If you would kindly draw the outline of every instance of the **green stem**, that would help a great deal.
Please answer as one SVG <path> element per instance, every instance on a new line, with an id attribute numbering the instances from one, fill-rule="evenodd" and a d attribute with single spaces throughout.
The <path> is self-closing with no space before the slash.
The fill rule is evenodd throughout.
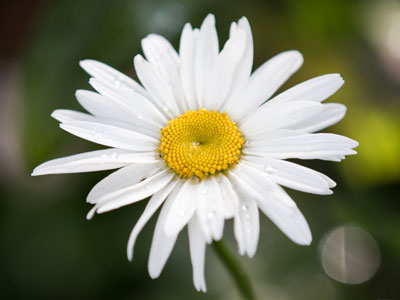
<path id="1" fill-rule="evenodd" d="M 212 243 L 213 248 L 217 254 L 231 274 L 237 285 L 244 299 L 249 300 L 256 300 L 255 295 L 249 278 L 227 247 L 222 240 Z"/>

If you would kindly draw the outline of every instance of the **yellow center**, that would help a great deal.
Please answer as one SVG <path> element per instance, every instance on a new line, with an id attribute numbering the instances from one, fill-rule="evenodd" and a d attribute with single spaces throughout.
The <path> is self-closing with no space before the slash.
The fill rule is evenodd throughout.
<path id="1" fill-rule="evenodd" d="M 169 121 L 168 125 L 161 130 L 161 144 L 158 150 L 170 168 L 171 168 L 181 177 L 188 177 L 197 176 L 201 179 L 210 174 L 214 174 L 218 171 L 226 170 L 231 166 L 237 163 L 241 152 L 240 150 L 244 141 L 235 123 L 231 121 L 225 112 L 221 113 L 200 109 L 197 111 L 189 111 L 175 119 Z"/>

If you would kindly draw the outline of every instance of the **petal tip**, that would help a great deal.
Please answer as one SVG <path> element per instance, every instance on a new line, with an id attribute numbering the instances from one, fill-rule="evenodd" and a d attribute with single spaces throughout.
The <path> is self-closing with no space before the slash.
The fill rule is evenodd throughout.
<path id="1" fill-rule="evenodd" d="M 132 262 L 133 258 L 133 249 L 130 247 L 128 247 L 127 252 L 127 258 L 129 262 Z"/>
<path id="2" fill-rule="evenodd" d="M 311 245 L 312 241 L 312 236 L 310 231 L 308 231 L 303 238 L 303 239 L 297 242 L 298 244 L 303 246 L 307 246 Z"/>
<path id="3" fill-rule="evenodd" d="M 161 272 L 161 270 L 159 270 L 154 266 L 149 264 L 148 267 L 149 276 L 153 279 L 155 279 L 159 277 Z"/>
<path id="4" fill-rule="evenodd" d="M 31 173 L 30 176 L 37 176 L 42 175 L 40 171 L 40 168 L 39 170 L 37 166 Z"/>
<path id="5" fill-rule="evenodd" d="M 243 22 L 249 24 L 249 22 L 246 16 L 242 16 L 238 21 L 239 23 Z"/>
<path id="6" fill-rule="evenodd" d="M 89 69 L 91 64 L 95 63 L 97 61 L 90 59 L 85 59 L 80 61 L 79 62 L 79 66 L 87 72 L 88 72 L 88 68 Z"/>
<path id="7" fill-rule="evenodd" d="M 91 220 L 96 212 L 97 208 L 96 204 L 88 213 L 86 216 L 87 221 L 88 220 Z"/>

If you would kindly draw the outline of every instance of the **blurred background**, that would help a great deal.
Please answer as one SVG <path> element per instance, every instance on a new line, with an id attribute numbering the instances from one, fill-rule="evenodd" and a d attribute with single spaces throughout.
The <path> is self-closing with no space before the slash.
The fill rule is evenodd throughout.
<path id="1" fill-rule="evenodd" d="M 400 1 L 390 0 L 371 1 L 357 0 L 214 1 L 168 0 L 124 1 L 66 0 L 48 1 L 1 1 L 0 8 L 1 51 L 0 56 L 0 244 L 1 294 L 3 299 L 240 299 L 235 284 L 209 246 L 206 262 L 207 294 L 197 293 L 193 287 L 187 237 L 185 231 L 181 236 L 160 278 L 152 281 L 147 272 L 147 262 L 155 218 L 145 228 L 138 240 L 133 263 L 127 261 L 125 249 L 130 231 L 144 208 L 146 201 L 95 217 L 89 223 L 85 217 L 91 206 L 85 203 L 86 196 L 92 186 L 110 172 L 30 177 L 31 169 L 49 159 L 102 148 L 61 131 L 49 114 L 56 108 L 81 109 L 74 98 L 75 89 L 89 88 L 88 77 L 78 66 L 79 60 L 89 58 L 100 60 L 134 77 L 132 57 L 141 52 L 140 39 L 153 32 L 166 36 L 177 48 L 181 29 L 187 21 L 197 28 L 208 12 L 215 13 L 221 45 L 226 40 L 230 23 L 244 15 L 251 23 L 255 44 L 255 67 L 280 51 L 297 49 L 304 54 L 305 64 L 281 90 L 310 78 L 327 73 L 341 73 L 347 83 L 329 101 L 344 103 L 348 108 L 346 119 L 328 130 L 346 135 L 360 142 L 357 155 L 349 157 L 341 163 L 302 160 L 301 164 L 324 172 L 338 183 L 331 197 L 290 192 L 307 218 L 313 233 L 313 244 L 309 247 L 301 247 L 291 242 L 265 217 L 261 218 L 260 242 L 255 258 L 239 257 L 232 235 L 232 223 L 228 222 L 225 231 L 225 239 L 250 276 L 260 299 L 400 299 L 400 110 Z"/>

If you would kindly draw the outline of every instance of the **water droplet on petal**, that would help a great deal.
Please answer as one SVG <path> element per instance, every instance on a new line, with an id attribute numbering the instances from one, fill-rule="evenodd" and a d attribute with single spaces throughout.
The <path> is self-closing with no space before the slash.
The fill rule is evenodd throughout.
<path id="1" fill-rule="evenodd" d="M 264 174 L 268 176 L 269 176 L 273 173 L 274 169 L 273 167 L 272 169 L 272 167 L 268 165 L 269 166 L 264 166 L 263 169 Z"/>

